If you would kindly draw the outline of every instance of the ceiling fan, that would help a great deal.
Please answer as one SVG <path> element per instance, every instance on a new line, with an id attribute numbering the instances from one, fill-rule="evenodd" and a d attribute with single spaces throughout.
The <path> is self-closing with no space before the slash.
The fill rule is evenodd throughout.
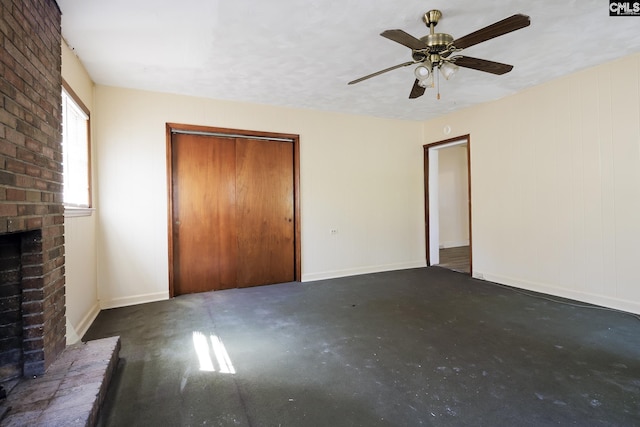
<path id="1" fill-rule="evenodd" d="M 416 79 L 410 93 L 409 98 L 414 99 L 423 95 L 427 87 L 433 87 L 433 74 L 437 68 L 447 80 L 461 67 L 469 68 L 498 75 L 505 74 L 513 69 L 512 65 L 455 54 L 466 48 L 530 25 L 530 17 L 522 14 L 517 14 L 497 22 L 457 39 L 448 34 L 442 33 L 435 33 L 435 27 L 443 16 L 440 10 L 431 10 L 424 14 L 423 20 L 430 29 L 430 34 L 418 39 L 400 29 L 387 30 L 381 33 L 382 36 L 410 48 L 412 52 L 412 61 L 405 62 L 362 77 L 347 83 L 352 85 L 393 70 L 412 65 L 419 64 L 415 70 Z"/>

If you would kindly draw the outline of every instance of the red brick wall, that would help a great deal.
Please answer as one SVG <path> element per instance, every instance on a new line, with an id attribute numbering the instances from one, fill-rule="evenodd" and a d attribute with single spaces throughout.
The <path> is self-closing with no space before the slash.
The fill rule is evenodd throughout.
<path id="1" fill-rule="evenodd" d="M 62 199 L 61 105 L 61 14 L 55 0 L 1 0 L 0 5 L 0 233 L 29 232 L 27 240 L 23 242 L 23 251 L 27 250 L 26 262 L 23 266 L 23 287 L 22 306 L 25 316 L 24 325 L 25 375 L 41 374 L 65 346 L 64 249 L 64 223 Z"/>

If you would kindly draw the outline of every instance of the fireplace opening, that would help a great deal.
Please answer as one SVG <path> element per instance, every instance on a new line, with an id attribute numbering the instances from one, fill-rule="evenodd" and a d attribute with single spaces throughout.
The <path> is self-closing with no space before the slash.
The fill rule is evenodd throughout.
<path id="1" fill-rule="evenodd" d="M 42 327 L 43 316 L 42 259 L 42 234 L 40 230 L 26 232 L 0 235 L 0 384 L 26 376 L 42 374 L 44 365 Z"/>
<path id="2" fill-rule="evenodd" d="M 21 377 L 23 375 L 22 368 L 23 361 L 22 340 L 22 312 L 21 308 L 22 298 L 21 282 L 22 278 L 21 268 L 22 264 L 21 257 L 21 238 L 20 234 L 0 236 L 0 384 L 5 381 Z"/>

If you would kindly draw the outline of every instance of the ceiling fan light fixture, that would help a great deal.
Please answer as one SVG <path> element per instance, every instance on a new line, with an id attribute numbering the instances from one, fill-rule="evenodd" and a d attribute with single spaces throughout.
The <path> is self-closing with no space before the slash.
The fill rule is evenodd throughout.
<path id="1" fill-rule="evenodd" d="M 432 88 L 434 87 L 434 83 L 433 74 L 428 74 L 430 75 L 426 77 L 421 79 L 418 79 L 418 84 L 420 87 L 427 88 Z"/>
<path id="2" fill-rule="evenodd" d="M 421 64 L 417 66 L 414 72 L 415 75 L 418 80 L 428 79 L 431 74 L 431 68 L 424 63 L 421 63 Z"/>
<path id="3" fill-rule="evenodd" d="M 426 60 L 418 65 L 415 70 L 414 73 L 418 82 L 418 86 L 425 88 L 433 87 L 433 76 L 432 69 L 433 65 L 430 61 Z"/>
<path id="4" fill-rule="evenodd" d="M 441 63 L 439 67 L 440 71 L 447 81 L 448 80 L 452 78 L 456 73 L 458 71 L 459 67 L 451 62 L 446 61 L 442 63 Z"/>

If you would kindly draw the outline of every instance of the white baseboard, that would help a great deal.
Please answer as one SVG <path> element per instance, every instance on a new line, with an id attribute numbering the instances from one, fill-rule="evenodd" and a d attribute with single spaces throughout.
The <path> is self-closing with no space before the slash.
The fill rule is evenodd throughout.
<path id="1" fill-rule="evenodd" d="M 440 242 L 439 248 L 440 246 L 441 250 L 443 248 L 451 248 L 456 247 L 469 246 L 470 243 L 469 240 L 461 240 L 457 241 L 448 241 Z"/>
<path id="2" fill-rule="evenodd" d="M 501 284 L 518 288 L 574 300 L 631 313 L 640 314 L 640 302 L 636 301 L 632 301 L 596 294 L 564 288 L 554 287 L 547 284 L 528 281 L 523 280 L 500 275 L 483 272 L 483 273 L 474 272 L 474 277 Z"/>
<path id="3" fill-rule="evenodd" d="M 97 302 L 96 302 L 85 316 L 79 323 L 75 328 L 79 337 L 85 336 L 84 335 L 90 327 L 100 312 L 100 308 Z"/>
<path id="4" fill-rule="evenodd" d="M 302 282 L 306 282 L 329 279 L 343 277 L 365 274 L 381 272 L 426 267 L 426 260 L 412 262 L 371 266 L 348 269 L 328 271 L 315 273 L 303 274 L 302 277 Z"/>
<path id="5" fill-rule="evenodd" d="M 108 300 L 100 300 L 100 309 L 107 309 L 116 308 L 146 303 L 160 301 L 169 299 L 169 294 L 168 289 L 167 291 L 123 297 L 119 297 Z"/>
<path id="6" fill-rule="evenodd" d="M 89 310 L 86 314 L 77 325 L 72 325 L 67 317 L 67 322 L 66 341 L 67 345 L 72 345 L 80 341 L 100 312 L 100 308 L 97 301 Z"/>

